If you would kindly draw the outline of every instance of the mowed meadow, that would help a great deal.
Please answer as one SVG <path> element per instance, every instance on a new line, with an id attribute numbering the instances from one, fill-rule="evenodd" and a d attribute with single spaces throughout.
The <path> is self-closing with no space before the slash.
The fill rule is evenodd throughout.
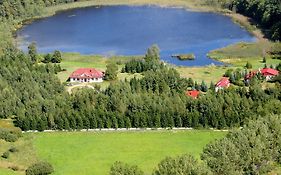
<path id="1" fill-rule="evenodd" d="M 120 161 L 137 165 L 147 174 L 151 174 L 153 170 L 161 160 L 168 156 L 180 155 L 186 153 L 193 155 L 197 158 L 199 158 L 204 146 L 214 140 L 224 137 L 227 132 L 205 131 L 201 130 L 183 131 L 175 131 L 149 131 L 115 132 L 64 132 L 30 134 L 34 136 L 34 146 L 40 159 L 50 162 L 55 167 L 55 175 L 64 175 L 62 174 L 75 175 L 79 174 L 88 175 L 92 174 L 99 175 L 108 174 L 111 166 L 115 161 Z"/>

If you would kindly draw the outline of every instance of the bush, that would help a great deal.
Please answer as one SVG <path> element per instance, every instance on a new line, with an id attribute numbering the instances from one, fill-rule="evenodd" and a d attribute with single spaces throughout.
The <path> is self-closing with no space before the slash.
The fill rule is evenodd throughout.
<path id="1" fill-rule="evenodd" d="M 7 159 L 9 158 L 9 151 L 7 151 L 3 153 L 1 157 Z"/>
<path id="2" fill-rule="evenodd" d="M 9 152 L 14 153 L 14 152 L 18 152 L 18 149 L 15 147 L 11 147 L 9 150 Z"/>
<path id="3" fill-rule="evenodd" d="M 110 170 L 110 175 L 143 175 L 144 173 L 144 172 L 140 170 L 137 166 L 132 166 L 122 162 L 116 161 L 118 162 L 115 162 L 112 166 Z"/>
<path id="4" fill-rule="evenodd" d="M 8 167 L 8 168 L 14 171 L 19 171 L 19 167 L 15 166 L 12 166 Z"/>
<path id="5" fill-rule="evenodd" d="M 20 136 L 21 138 L 21 133 L 20 131 L 5 129 L 0 129 L 0 139 L 2 139 L 8 142 L 13 142 L 17 141 Z"/>
<path id="6" fill-rule="evenodd" d="M 28 168 L 26 171 L 26 175 L 46 175 L 50 174 L 54 172 L 54 170 L 52 166 L 52 165 L 47 162 L 38 162 L 40 163 L 36 163 L 32 165 L 29 167 Z"/>
<path id="7" fill-rule="evenodd" d="M 247 69 L 251 69 L 252 68 L 252 64 L 248 62 L 247 62 L 245 66 Z"/>
<path id="8" fill-rule="evenodd" d="M 154 172 L 153 175 L 184 175 L 182 174 L 191 175 L 210 175 L 211 173 L 209 169 L 203 163 L 199 163 L 193 156 L 189 155 L 182 155 L 174 158 L 170 157 L 167 157 L 159 163 L 157 168 Z"/>

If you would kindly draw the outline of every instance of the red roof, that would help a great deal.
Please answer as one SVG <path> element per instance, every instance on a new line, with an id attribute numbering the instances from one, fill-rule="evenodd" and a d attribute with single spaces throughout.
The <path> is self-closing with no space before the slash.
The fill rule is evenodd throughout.
<path id="1" fill-rule="evenodd" d="M 195 99 L 196 98 L 199 96 L 200 92 L 201 91 L 193 90 L 189 90 L 191 91 L 187 91 L 186 94 L 186 95 L 191 97 Z"/>
<path id="2" fill-rule="evenodd" d="M 228 87 L 230 84 L 229 78 L 227 77 L 222 77 L 220 81 L 218 83 L 217 81 L 216 87 Z"/>
<path id="3" fill-rule="evenodd" d="M 80 68 L 76 70 L 70 75 L 70 78 L 103 78 L 104 74 L 102 71 L 97 70 L 93 68 Z"/>
<path id="4" fill-rule="evenodd" d="M 250 79 L 256 75 L 257 73 L 257 71 L 250 71 L 245 77 L 245 79 Z"/>
<path id="5" fill-rule="evenodd" d="M 279 74 L 280 73 L 276 70 L 271 68 L 265 68 L 261 70 L 262 75 L 265 76 L 275 76 Z"/>

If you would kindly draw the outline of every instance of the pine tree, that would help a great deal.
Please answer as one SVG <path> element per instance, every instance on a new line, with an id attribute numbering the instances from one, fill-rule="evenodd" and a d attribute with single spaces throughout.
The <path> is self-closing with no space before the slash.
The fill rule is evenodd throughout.
<path id="1" fill-rule="evenodd" d="M 247 69 L 252 69 L 252 64 L 249 62 L 247 62 L 245 66 Z"/>
<path id="2" fill-rule="evenodd" d="M 62 56 L 60 51 L 56 50 L 57 51 L 54 51 L 51 61 L 53 63 L 61 63 L 62 59 Z"/>

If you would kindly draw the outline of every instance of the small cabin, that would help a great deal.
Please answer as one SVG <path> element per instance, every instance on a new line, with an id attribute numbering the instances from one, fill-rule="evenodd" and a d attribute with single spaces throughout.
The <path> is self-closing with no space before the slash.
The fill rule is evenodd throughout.
<path id="1" fill-rule="evenodd" d="M 228 77 L 223 77 L 220 79 L 221 80 L 217 82 L 215 87 L 215 91 L 218 92 L 218 90 L 228 88 L 230 86 L 230 82 Z"/>
<path id="2" fill-rule="evenodd" d="M 199 94 L 200 96 L 200 91 L 196 90 L 190 90 L 186 92 L 186 95 L 192 97 L 194 99 L 198 98 Z"/>

